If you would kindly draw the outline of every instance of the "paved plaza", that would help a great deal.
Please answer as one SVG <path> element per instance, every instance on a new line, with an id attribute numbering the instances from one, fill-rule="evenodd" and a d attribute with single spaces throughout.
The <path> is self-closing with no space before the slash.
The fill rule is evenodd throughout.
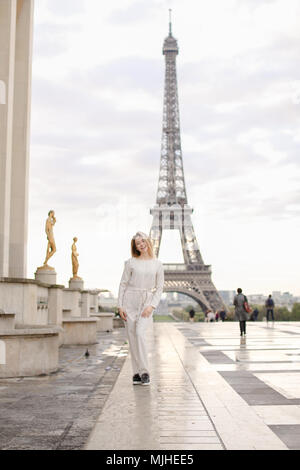
<path id="1" fill-rule="evenodd" d="M 166 323 L 154 324 L 154 331 L 151 340 L 152 382 L 150 387 L 131 385 L 131 366 L 128 358 L 87 442 L 85 449 L 110 449 L 215 450 L 230 449 L 275 450 L 300 449 L 300 323 L 280 323 L 267 325 L 263 323 L 248 323 L 247 339 L 240 340 L 238 323 Z"/>
<path id="2" fill-rule="evenodd" d="M 9 379 L 0 379 L 0 450 L 76 450 L 82 448 L 92 430 L 98 416 L 117 379 L 127 354 L 127 347 L 124 329 L 117 329 L 110 333 L 97 333 L 97 344 L 88 346 L 89 356 L 85 356 L 87 346 L 64 346 L 60 348 L 59 370 L 55 373 L 47 376 L 32 377 Z"/>
<path id="3" fill-rule="evenodd" d="M 89 347 L 90 356 L 86 359 L 84 346 L 61 347 L 59 371 L 49 376 L 0 380 L 0 449 L 146 449 L 156 450 L 300 449 L 300 323 L 278 323 L 274 325 L 260 322 L 247 324 L 247 339 L 240 340 L 238 323 L 155 323 L 149 337 L 152 382 L 150 386 L 133 386 L 131 382 L 132 375 L 124 329 L 118 329 L 110 333 L 98 333 L 98 344 Z"/>

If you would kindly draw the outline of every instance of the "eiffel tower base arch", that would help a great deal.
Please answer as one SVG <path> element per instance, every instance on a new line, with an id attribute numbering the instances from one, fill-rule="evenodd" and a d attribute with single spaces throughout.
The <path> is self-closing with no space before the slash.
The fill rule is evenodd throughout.
<path id="1" fill-rule="evenodd" d="M 164 286 L 164 292 L 177 292 L 189 296 L 199 304 L 204 313 L 208 310 L 216 311 L 224 308 L 223 302 L 214 285 L 211 280 L 211 273 L 210 266 L 206 265 L 202 265 L 189 267 L 184 264 L 174 264 L 172 265 L 164 264 L 165 281 Z"/>

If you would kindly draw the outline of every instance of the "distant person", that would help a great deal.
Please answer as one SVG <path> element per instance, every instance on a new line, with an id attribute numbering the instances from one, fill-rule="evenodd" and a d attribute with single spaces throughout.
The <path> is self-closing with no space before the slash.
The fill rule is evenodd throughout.
<path id="1" fill-rule="evenodd" d="M 224 322 L 226 318 L 226 311 L 223 309 L 222 309 L 219 314 L 220 314 L 221 321 Z"/>
<path id="2" fill-rule="evenodd" d="M 265 303 L 266 309 L 267 323 L 269 320 L 269 316 L 271 315 L 272 320 L 274 323 L 274 310 L 275 304 L 273 300 L 271 295 L 269 295 L 268 298 Z"/>
<path id="3" fill-rule="evenodd" d="M 194 322 L 195 312 L 195 311 L 192 307 L 189 312 L 190 321 L 193 322 Z"/>
<path id="4" fill-rule="evenodd" d="M 235 307 L 235 316 L 238 321 L 239 321 L 240 327 L 240 336 L 246 336 L 246 322 L 248 319 L 248 314 L 246 310 L 245 311 L 244 303 L 247 302 L 247 297 L 243 294 L 242 293 L 242 289 L 238 287 L 237 291 L 237 295 L 235 295 L 234 299 L 233 304 Z"/>
<path id="5" fill-rule="evenodd" d="M 218 322 L 219 320 L 219 312 L 217 311 L 215 315 L 215 321 Z"/>
<path id="6" fill-rule="evenodd" d="M 250 316 L 250 320 L 253 321 L 257 321 L 259 315 L 259 311 L 256 307 L 251 314 Z"/>
<path id="7" fill-rule="evenodd" d="M 215 316 L 214 312 L 211 311 L 213 310 L 208 310 L 207 313 L 207 321 L 210 322 L 214 322 L 215 320 Z"/>

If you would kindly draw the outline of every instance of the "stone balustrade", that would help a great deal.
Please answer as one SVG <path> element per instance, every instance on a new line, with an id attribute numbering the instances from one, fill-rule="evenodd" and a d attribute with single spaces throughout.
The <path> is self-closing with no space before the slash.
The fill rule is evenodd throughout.
<path id="1" fill-rule="evenodd" d="M 52 285 L 33 279 L 0 278 L 0 297 L 1 301 L 0 320 L 0 344 L 5 347 L 5 364 L 0 364 L 0 377 L 14 377 L 47 374 L 57 370 L 58 364 L 58 349 L 60 345 L 81 344 L 87 345 L 97 343 L 96 331 L 111 331 L 113 327 L 113 319 L 114 315 L 110 313 L 98 314 L 98 296 L 99 290 L 88 290 L 69 288 L 56 284 Z"/>

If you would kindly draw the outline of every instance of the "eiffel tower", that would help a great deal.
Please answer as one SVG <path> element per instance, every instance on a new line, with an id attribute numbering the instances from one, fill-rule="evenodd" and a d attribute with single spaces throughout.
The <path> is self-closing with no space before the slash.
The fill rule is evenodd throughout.
<path id="1" fill-rule="evenodd" d="M 191 218 L 193 210 L 188 204 L 185 185 L 182 156 L 180 129 L 176 66 L 176 57 L 179 51 L 177 41 L 172 34 L 171 11 L 170 11 L 169 34 L 163 45 L 163 54 L 165 58 L 165 82 L 161 154 L 159 178 L 156 205 L 149 211 L 153 217 L 152 226 L 149 235 L 152 241 L 155 255 L 158 257 L 163 230 L 179 230 L 180 234 L 184 263 L 164 264 L 165 280 L 164 291 L 182 293 L 191 297 L 200 304 L 203 311 L 210 309 L 214 311 L 224 307 L 223 303 L 211 279 L 211 267 L 204 264 L 198 245 Z"/>

